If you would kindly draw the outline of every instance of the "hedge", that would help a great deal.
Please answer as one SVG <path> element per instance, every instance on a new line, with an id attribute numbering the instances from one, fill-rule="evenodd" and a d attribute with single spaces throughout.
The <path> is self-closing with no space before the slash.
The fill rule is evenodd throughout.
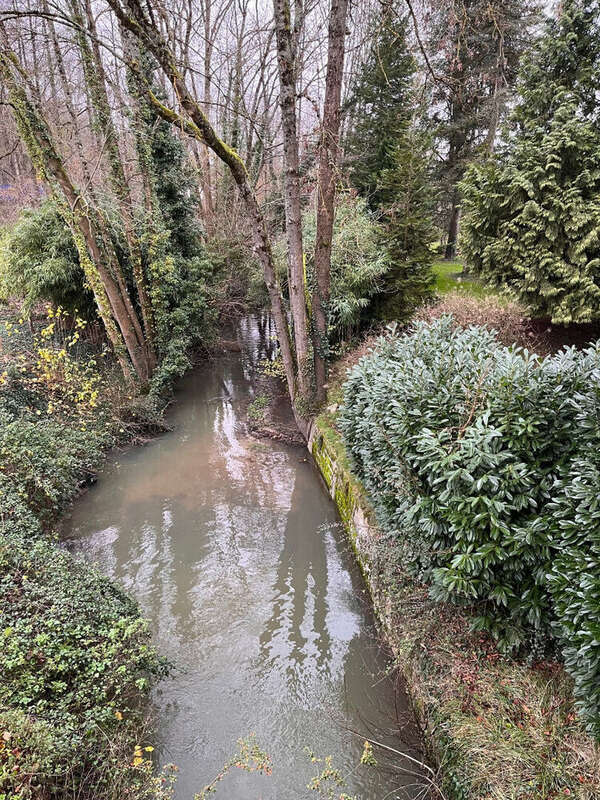
<path id="1" fill-rule="evenodd" d="M 561 653 L 574 680 L 577 705 L 589 731 L 600 737 L 600 502 L 600 345 L 581 351 L 567 349 L 544 359 L 521 349 L 503 347 L 493 332 L 480 328 L 455 329 L 447 316 L 430 324 L 418 323 L 409 334 L 385 338 L 349 372 L 339 422 L 355 471 L 369 492 L 384 533 L 403 542 L 407 569 L 416 577 L 429 583 L 434 598 L 472 606 L 475 628 L 488 631 L 505 651 L 539 657 Z"/>

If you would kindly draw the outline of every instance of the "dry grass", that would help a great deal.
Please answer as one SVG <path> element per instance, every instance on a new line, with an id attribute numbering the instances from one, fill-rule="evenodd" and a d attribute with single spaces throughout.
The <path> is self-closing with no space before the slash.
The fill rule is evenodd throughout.
<path id="1" fill-rule="evenodd" d="M 560 664 L 544 662 L 532 666 L 502 656 L 487 635 L 471 632 L 469 610 L 432 602 L 427 587 L 414 581 L 402 568 L 402 547 L 393 548 L 382 542 L 377 557 L 379 572 L 384 582 L 391 622 L 387 633 L 401 672 L 406 676 L 410 696 L 433 731 L 433 745 L 446 775 L 444 786 L 446 797 L 468 800 L 558 800 L 569 797 L 584 800 L 600 799 L 600 749 L 582 728 L 575 713 L 571 682 Z"/>
<path id="2" fill-rule="evenodd" d="M 480 298 L 469 296 L 454 290 L 432 305 L 423 306 L 415 315 L 414 320 L 429 322 L 451 313 L 456 327 L 480 326 L 497 332 L 498 339 L 507 346 L 515 344 L 534 351 L 539 351 L 541 344 L 539 335 L 533 327 L 525 309 L 519 303 L 503 301 L 493 295 Z"/>

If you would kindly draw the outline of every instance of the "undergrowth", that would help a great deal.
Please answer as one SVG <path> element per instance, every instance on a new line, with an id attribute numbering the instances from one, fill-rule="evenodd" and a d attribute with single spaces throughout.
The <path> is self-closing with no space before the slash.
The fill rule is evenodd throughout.
<path id="1" fill-rule="evenodd" d="M 59 548 L 54 526 L 61 510 L 99 467 L 105 450 L 113 444 L 146 436 L 161 426 L 159 409 L 133 397 L 120 383 L 102 351 L 88 348 L 82 337 L 84 323 L 76 320 L 66 334 L 57 337 L 52 313 L 47 326 L 30 330 L 20 319 L 3 319 L 0 376 L 0 645 L 2 668 L 0 672 L 0 799 L 5 800 L 48 800 L 52 798 L 156 798 L 168 795 L 169 780 L 150 769 L 150 756 L 137 756 L 151 745 L 141 741 L 147 714 L 143 701 L 152 683 L 165 673 L 167 666 L 152 649 L 149 630 L 137 606 L 115 584 Z"/>

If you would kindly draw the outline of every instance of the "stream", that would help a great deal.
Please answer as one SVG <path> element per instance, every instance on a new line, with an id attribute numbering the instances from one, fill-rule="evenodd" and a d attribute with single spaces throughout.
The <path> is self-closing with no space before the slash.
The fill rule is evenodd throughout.
<path id="1" fill-rule="evenodd" d="M 93 562 L 138 600 L 152 627 L 155 644 L 176 666 L 172 676 L 153 691 L 157 764 L 178 764 L 177 799 L 191 800 L 237 750 L 236 740 L 251 733 L 272 758 L 274 772 L 269 776 L 233 769 L 218 786 L 216 800 L 287 800 L 320 796 L 305 786 L 325 765 L 311 762 L 306 747 L 319 758 L 331 755 L 333 764 L 346 778 L 346 787 L 336 789 L 366 800 L 424 797 L 423 783 L 412 760 L 375 748 L 376 767 L 359 764 L 365 735 L 419 759 L 419 743 L 405 697 L 393 676 L 386 673 L 389 657 L 379 644 L 366 590 L 333 504 L 305 448 L 249 437 L 243 423 L 259 360 L 271 357 L 273 346 L 269 319 L 244 318 L 233 334 L 243 347 L 241 353 L 228 353 L 193 370 L 180 383 L 168 418 L 174 429 L 143 446 L 112 454 L 96 484 L 75 503 L 62 528 L 67 548 Z"/>

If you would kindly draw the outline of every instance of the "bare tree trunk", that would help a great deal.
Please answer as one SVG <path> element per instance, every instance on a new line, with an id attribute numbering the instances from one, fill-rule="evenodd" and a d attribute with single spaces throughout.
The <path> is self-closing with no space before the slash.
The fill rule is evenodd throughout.
<path id="1" fill-rule="evenodd" d="M 495 145 L 498 126 L 500 118 L 501 102 L 500 75 L 497 74 L 494 83 L 494 88 L 491 103 L 491 108 L 488 126 L 488 132 L 486 138 L 485 148 L 489 154 L 493 153 Z"/>
<path id="2" fill-rule="evenodd" d="M 455 258 L 456 254 L 459 228 L 460 214 L 460 207 L 457 189 L 454 189 L 448 232 L 448 237 L 445 252 L 445 259 L 449 260 Z"/>
<path id="3" fill-rule="evenodd" d="M 299 149 L 297 132 L 296 91 L 296 64 L 295 41 L 293 36 L 289 0 L 274 0 L 274 9 L 280 88 L 280 104 L 282 119 L 285 175 L 284 184 L 286 227 L 288 250 L 288 285 L 298 369 L 298 381 L 300 394 L 308 399 L 311 391 L 308 369 L 309 348 L 308 327 L 305 296 L 303 244 L 299 168 Z M 301 24 L 301 19 L 295 19 L 295 29 Z"/>
<path id="4" fill-rule="evenodd" d="M 329 21 L 328 44 L 328 55 L 323 116 L 321 130 L 317 195 L 317 225 L 314 260 L 315 268 L 315 286 L 312 297 L 312 308 L 314 335 L 313 342 L 316 394 L 317 403 L 321 404 L 325 401 L 329 350 L 329 330 L 330 273 L 339 141 L 341 91 L 342 87 L 348 0 L 332 0 Z"/>
<path id="5" fill-rule="evenodd" d="M 46 20 L 49 36 L 50 37 L 62 88 L 66 110 L 73 129 L 73 135 L 84 180 L 89 193 L 93 196 L 93 192 L 92 179 L 88 167 L 87 159 L 85 158 L 83 144 L 79 128 L 72 91 L 67 75 L 62 51 L 58 39 L 54 23 L 52 19 L 48 17 Z M 47 0 L 43 0 L 43 8 L 45 13 L 50 14 Z"/>
<path id="6" fill-rule="evenodd" d="M 158 113 L 165 119 L 208 146 L 228 168 L 236 184 L 250 220 L 255 251 L 263 270 L 279 341 L 289 394 L 293 404 L 296 398 L 295 363 L 283 301 L 277 280 L 269 236 L 264 218 L 250 184 L 248 173 L 239 155 L 220 138 L 210 123 L 199 103 L 192 97 L 178 69 L 173 56 L 155 25 L 145 14 L 138 0 L 127 0 L 124 9 L 118 0 L 108 0 L 109 4 L 123 25 L 140 39 L 157 60 L 169 80 L 186 116 L 178 113 L 160 102 L 148 88 L 148 98 Z M 306 421 L 297 415 L 297 421 L 305 434 L 307 429 Z M 135 69 L 135 64 L 130 64 L 131 69 Z"/>
<path id="7" fill-rule="evenodd" d="M 213 41 L 211 22 L 211 16 L 212 0 L 204 0 L 204 50 L 203 57 L 204 79 L 204 104 L 206 116 L 210 119 L 211 93 L 211 80 Z M 209 228 L 214 223 L 214 216 L 213 184 L 209 150 L 201 143 L 199 147 L 201 161 L 203 169 L 203 196 L 206 219 Z"/>

